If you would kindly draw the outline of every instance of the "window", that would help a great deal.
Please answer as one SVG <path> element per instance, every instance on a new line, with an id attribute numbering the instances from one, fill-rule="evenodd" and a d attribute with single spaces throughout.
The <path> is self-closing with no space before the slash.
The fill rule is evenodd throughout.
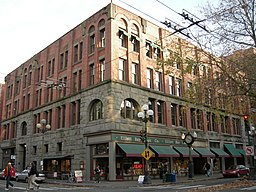
<path id="1" fill-rule="evenodd" d="M 106 28 L 100 30 L 100 47 L 103 47 L 101 48 L 105 47 L 105 29 Z"/>
<path id="2" fill-rule="evenodd" d="M 159 123 L 163 124 L 164 122 L 164 105 L 163 107 L 164 102 L 160 101 L 158 101 L 157 104 L 157 113 L 158 123 Z"/>
<path id="3" fill-rule="evenodd" d="M 196 113 L 196 109 L 192 108 L 190 110 L 191 123 L 191 127 L 192 129 L 196 129 L 196 116 L 197 118 Z"/>
<path id="4" fill-rule="evenodd" d="M 89 47 L 89 54 L 90 54 L 94 53 L 95 49 L 95 35 L 94 34 L 90 36 Z"/>
<path id="5" fill-rule="evenodd" d="M 140 47 L 138 37 L 133 35 L 131 36 L 132 50 L 135 52 L 139 52 L 139 47 L 140 49 L 139 45 Z"/>
<path id="6" fill-rule="evenodd" d="M 33 146 L 33 154 L 36 155 L 37 153 L 37 146 Z"/>
<path id="7" fill-rule="evenodd" d="M 120 57 L 119 62 L 119 80 L 125 81 L 126 79 L 126 60 L 125 59 L 121 59 Z"/>
<path id="8" fill-rule="evenodd" d="M 94 78 L 95 72 L 94 63 L 92 64 L 90 64 L 89 68 L 90 72 L 89 77 L 89 85 L 93 85 L 94 83 Z"/>
<path id="9" fill-rule="evenodd" d="M 158 71 L 157 73 L 156 71 L 156 90 L 161 91 L 162 91 L 162 73 Z"/>
<path id="10" fill-rule="evenodd" d="M 60 56 L 60 64 L 59 68 L 61 71 L 64 67 L 64 53 L 61 53 Z"/>
<path id="11" fill-rule="evenodd" d="M 204 128 L 204 120 L 203 111 L 198 109 L 197 108 L 197 113 L 196 111 L 197 117 L 197 123 L 198 129 L 203 130 Z"/>
<path id="12" fill-rule="evenodd" d="M 125 118 L 134 119 L 138 119 L 137 116 L 137 115 L 139 111 L 138 108 L 139 110 L 139 105 L 133 100 L 131 99 L 128 99 L 124 100 L 121 104 L 120 113 L 121 111 L 121 117 Z"/>
<path id="13" fill-rule="evenodd" d="M 178 126 L 177 119 L 177 104 L 171 104 L 171 113 L 172 125 L 177 126 Z"/>
<path id="14" fill-rule="evenodd" d="M 156 59 L 160 58 L 160 52 L 161 54 L 160 48 L 157 44 L 156 46 L 158 46 L 153 48 L 154 52 L 154 59 Z"/>
<path id="15" fill-rule="evenodd" d="M 180 105 L 179 108 L 179 126 L 185 127 L 186 125 L 185 126 L 186 116 L 186 110 L 185 106 Z"/>
<path id="16" fill-rule="evenodd" d="M 49 151 L 49 145 L 48 144 L 44 144 L 44 152 L 42 153 L 48 153 Z"/>
<path id="17" fill-rule="evenodd" d="M 174 85 L 175 81 L 174 83 L 174 77 L 173 76 L 169 76 L 169 90 L 171 95 L 174 95 L 175 93 L 175 89 Z"/>
<path id="18" fill-rule="evenodd" d="M 76 93 L 77 91 L 77 72 L 73 73 L 73 93 Z"/>
<path id="19" fill-rule="evenodd" d="M 57 107 L 57 128 L 61 128 L 61 116 L 62 118 L 61 111 L 61 107 Z"/>
<path id="20" fill-rule="evenodd" d="M 91 109 L 90 110 L 90 121 L 99 120 L 97 119 L 102 119 L 103 117 L 103 105 L 101 101 L 100 100 L 96 100 L 92 105 Z"/>
<path id="21" fill-rule="evenodd" d="M 132 83 L 134 84 L 138 84 L 138 64 L 136 63 L 132 63 Z"/>
<path id="22" fill-rule="evenodd" d="M 153 70 L 149 68 L 147 68 L 147 87 L 149 88 L 153 88 Z"/>
<path id="23" fill-rule="evenodd" d="M 27 85 L 27 69 L 24 69 L 23 83 L 23 87 L 24 89 Z"/>
<path id="24" fill-rule="evenodd" d="M 120 29 L 119 31 L 119 35 L 120 45 L 122 47 L 127 48 L 128 40 L 128 35 L 126 31 Z"/>
<path id="25" fill-rule="evenodd" d="M 78 62 L 78 45 L 75 45 L 74 48 L 74 63 Z"/>
<path id="26" fill-rule="evenodd" d="M 212 131 L 211 124 L 211 113 L 209 112 L 206 113 L 207 125 L 207 129 L 208 131 Z"/>
<path id="27" fill-rule="evenodd" d="M 66 114 L 66 105 L 62 105 L 62 127 L 65 127 L 66 122 L 65 124 Z"/>
<path id="28" fill-rule="evenodd" d="M 62 142 L 58 142 L 57 145 L 57 149 L 59 152 L 62 151 Z"/>
<path id="29" fill-rule="evenodd" d="M 68 64 L 68 51 L 69 50 L 65 51 L 65 60 L 64 67 L 67 68 Z"/>
<path id="30" fill-rule="evenodd" d="M 21 130 L 21 136 L 23 136 L 27 135 L 27 123 L 26 122 L 22 122 L 21 127 L 22 132 Z"/>
<path id="31" fill-rule="evenodd" d="M 102 48 L 105 47 L 105 20 L 104 19 L 100 20 L 100 21 L 98 25 L 100 38 L 99 46 Z"/>
<path id="32" fill-rule="evenodd" d="M 99 61 L 100 65 L 100 81 L 104 81 L 105 79 L 105 59 L 102 59 Z"/>
<path id="33" fill-rule="evenodd" d="M 146 55 L 147 57 L 152 58 L 152 49 L 151 42 L 147 41 L 146 42 L 146 47 L 145 45 L 146 49 Z"/>
<path id="34" fill-rule="evenodd" d="M 32 78 L 32 66 L 29 66 L 28 80 L 28 86 L 32 85 L 31 84 Z"/>
<path id="35" fill-rule="evenodd" d="M 76 102 L 72 102 L 71 105 L 71 125 L 75 125 L 76 123 Z"/>
<path id="36" fill-rule="evenodd" d="M 177 96 L 181 97 L 182 95 L 182 87 L 181 83 L 182 83 L 181 79 L 177 78 L 176 79 L 176 92 Z"/>
<path id="37" fill-rule="evenodd" d="M 78 90 L 79 92 L 82 88 L 82 70 L 79 70 L 78 75 Z"/>

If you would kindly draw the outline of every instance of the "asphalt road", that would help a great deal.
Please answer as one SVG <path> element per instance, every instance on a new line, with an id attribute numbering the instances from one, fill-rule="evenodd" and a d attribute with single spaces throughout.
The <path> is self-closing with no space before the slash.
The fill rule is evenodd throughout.
<path id="1" fill-rule="evenodd" d="M 120 185 L 111 185 L 111 181 L 107 186 L 103 183 L 98 185 L 88 186 L 71 186 L 63 184 L 52 184 L 44 183 L 40 184 L 41 188 L 37 191 L 42 191 L 42 192 L 46 191 L 67 192 L 85 192 L 83 191 L 90 192 L 121 192 L 119 191 L 126 192 L 141 192 L 145 191 L 156 192 L 162 192 L 160 191 L 167 192 L 188 192 L 194 190 L 199 191 L 197 192 L 206 191 L 211 188 L 221 186 L 225 184 L 229 184 L 233 182 L 237 182 L 239 180 L 236 178 L 230 178 L 228 179 L 220 179 L 205 181 L 197 181 L 190 183 L 172 183 L 163 185 L 149 186 L 140 185 L 134 186 L 123 187 L 121 182 Z M 256 181 L 255 186 L 251 187 L 237 187 L 234 189 L 226 189 L 220 191 L 222 192 L 229 192 L 256 191 Z M 22 191 L 26 191 L 27 183 L 13 181 L 14 185 L 14 188 L 9 190 L 10 191 L 18 192 Z M 5 181 L 1 179 L 0 184 L 0 191 L 4 191 L 5 185 Z"/>

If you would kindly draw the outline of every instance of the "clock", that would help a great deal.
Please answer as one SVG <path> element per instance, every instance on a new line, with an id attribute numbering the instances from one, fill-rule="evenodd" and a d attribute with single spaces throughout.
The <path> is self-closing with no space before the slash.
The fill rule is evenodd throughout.
<path id="1" fill-rule="evenodd" d="M 186 144 L 192 144 L 194 142 L 194 138 L 193 137 L 191 134 L 188 134 L 186 135 L 184 140 Z"/>

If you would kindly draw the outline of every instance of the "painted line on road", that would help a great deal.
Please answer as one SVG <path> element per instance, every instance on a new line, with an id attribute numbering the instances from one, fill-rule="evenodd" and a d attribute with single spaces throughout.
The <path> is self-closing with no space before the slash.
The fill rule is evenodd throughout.
<path id="1" fill-rule="evenodd" d="M 253 187 L 249 187 L 240 189 L 241 190 L 245 190 L 249 191 L 254 190 L 256 189 L 256 186 L 251 186 Z"/>

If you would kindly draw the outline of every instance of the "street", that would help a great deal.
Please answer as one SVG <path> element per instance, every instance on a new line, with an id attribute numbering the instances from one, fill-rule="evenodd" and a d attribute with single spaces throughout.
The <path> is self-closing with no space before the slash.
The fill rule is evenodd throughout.
<path id="1" fill-rule="evenodd" d="M 134 185 L 129 185 L 125 182 L 102 182 L 98 184 L 94 184 L 93 182 L 87 183 L 81 183 L 77 185 L 76 184 L 58 183 L 41 183 L 39 191 L 73 191 L 80 192 L 84 191 L 99 192 L 121 192 L 119 191 L 128 192 L 151 191 L 153 192 L 166 191 L 194 192 L 200 192 L 207 191 L 211 189 L 215 189 L 219 191 L 226 192 L 251 191 L 256 191 L 256 183 L 253 181 L 248 181 L 255 186 L 247 186 L 245 187 L 240 184 L 240 180 L 236 178 L 227 178 L 225 179 L 218 179 L 202 181 L 196 181 L 185 183 L 168 183 L 157 185 L 144 185 L 140 184 Z M 14 185 L 14 188 L 8 191 L 13 191 L 17 192 L 22 191 L 26 191 L 27 183 L 13 181 Z M 1 179 L 0 184 L 0 191 L 4 191 L 5 185 L 5 181 Z M 236 188 L 228 188 L 228 186 L 234 187 Z M 244 182 L 247 183 L 247 181 Z"/>

